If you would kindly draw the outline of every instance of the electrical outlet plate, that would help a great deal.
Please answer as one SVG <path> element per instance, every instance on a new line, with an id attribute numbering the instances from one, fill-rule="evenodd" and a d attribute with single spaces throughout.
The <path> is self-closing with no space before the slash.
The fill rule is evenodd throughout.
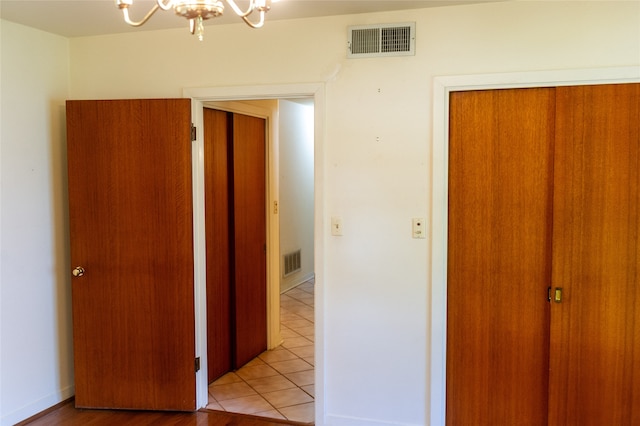
<path id="1" fill-rule="evenodd" d="M 425 222 L 424 218 L 413 218 L 412 221 L 412 237 L 415 239 L 422 239 L 426 238 L 425 226 Z"/>

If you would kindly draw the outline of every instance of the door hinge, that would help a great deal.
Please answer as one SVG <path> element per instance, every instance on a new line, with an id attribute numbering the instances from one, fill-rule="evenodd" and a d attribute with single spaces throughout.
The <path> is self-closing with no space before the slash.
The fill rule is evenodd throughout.
<path id="1" fill-rule="evenodd" d="M 547 299 L 549 303 L 551 300 L 551 292 L 552 288 L 550 287 L 548 287 L 548 294 L 547 297 L 548 295 Z"/>
<path id="2" fill-rule="evenodd" d="M 200 370 L 200 357 L 196 357 L 195 360 L 195 372 L 201 371 Z"/>
<path id="3" fill-rule="evenodd" d="M 191 142 L 196 141 L 197 137 L 197 133 L 196 128 L 192 122 L 191 127 Z"/>

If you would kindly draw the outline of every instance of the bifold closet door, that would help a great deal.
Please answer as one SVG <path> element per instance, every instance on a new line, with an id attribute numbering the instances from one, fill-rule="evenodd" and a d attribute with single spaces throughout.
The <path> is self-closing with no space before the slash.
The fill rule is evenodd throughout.
<path id="1" fill-rule="evenodd" d="M 554 89 L 526 89 L 465 92 L 452 93 L 450 100 L 447 345 L 447 425 L 469 426 L 526 425 L 538 426 L 546 424 L 548 407 L 549 307 L 547 291 L 551 275 L 552 202 L 554 110 Z"/>
<path id="2" fill-rule="evenodd" d="M 618 425 L 640 425 L 640 107 L 640 84 L 569 87 L 557 88 L 557 122 L 555 166 L 553 286 L 563 289 L 562 303 L 552 303 L 550 382 L 550 426 L 574 425 L 587 426 Z"/>

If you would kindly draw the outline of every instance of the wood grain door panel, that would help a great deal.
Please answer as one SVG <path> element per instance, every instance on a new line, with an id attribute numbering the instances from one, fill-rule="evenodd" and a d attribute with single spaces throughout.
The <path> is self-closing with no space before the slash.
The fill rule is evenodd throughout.
<path id="1" fill-rule="evenodd" d="M 171 410 L 195 410 L 195 336 L 193 262 L 192 188 L 190 126 L 191 105 L 188 99 L 165 100 L 67 101 L 67 122 L 70 232 L 72 268 L 81 265 L 86 271 L 84 276 L 72 278 L 73 323 L 76 403 L 77 407 Z"/>
<path id="2" fill-rule="evenodd" d="M 207 245 L 207 294 L 209 382 L 227 372 L 241 367 L 267 349 L 266 278 L 266 146 L 265 119 L 205 108 L 205 178 Z"/>
<path id="3" fill-rule="evenodd" d="M 447 426 L 545 425 L 547 420 L 549 309 L 546 296 L 551 274 L 550 252 L 551 248 L 554 105 L 554 89 L 522 89 L 478 92 L 455 92 L 450 97 L 449 200 L 447 339 Z"/>
<path id="4" fill-rule="evenodd" d="M 267 349 L 266 296 L 266 200 L 265 119 L 238 114 L 233 114 L 233 166 L 234 246 L 235 254 L 234 275 L 236 344 L 235 345 L 235 366 L 240 367 Z"/>
<path id="5" fill-rule="evenodd" d="M 558 88 L 555 169 L 553 286 L 563 288 L 564 302 L 552 306 L 550 397 L 550 425 L 640 425 L 640 251 L 639 247 L 640 223 L 640 84 L 619 85 L 587 86 Z"/>
<path id="6" fill-rule="evenodd" d="M 207 285 L 207 324 L 208 346 L 208 378 L 209 384 L 232 369 L 232 358 L 231 349 L 232 343 L 231 302 L 231 259 L 230 246 L 233 233 L 231 227 L 229 201 L 230 184 L 229 173 L 229 143 L 230 133 L 228 128 L 229 114 L 222 111 L 204 108 L 205 129 L 204 133 L 205 205 Z"/>
<path id="7" fill-rule="evenodd" d="M 447 425 L 512 425 L 591 426 L 640 424 L 640 272 L 640 216 L 640 84 L 624 84 L 462 93 L 451 95 L 447 379 Z M 519 294 L 522 282 L 539 292 L 538 280 L 547 281 L 554 289 L 562 288 L 562 303 L 549 303 L 549 319 L 531 308 L 537 301 Z M 549 326 L 548 340 L 527 346 L 549 356 L 547 368 L 539 354 L 521 352 L 519 346 Z M 548 380 L 548 409 L 540 402 L 544 380 Z M 525 407 L 538 400 L 539 414 L 548 413 L 547 420 Z M 530 280 L 520 280 L 508 271 L 520 268 Z M 521 365 L 513 369 L 511 362 L 519 356 Z M 509 382 L 519 381 L 525 385 L 520 389 Z M 528 380 L 541 378 L 537 385 Z"/>

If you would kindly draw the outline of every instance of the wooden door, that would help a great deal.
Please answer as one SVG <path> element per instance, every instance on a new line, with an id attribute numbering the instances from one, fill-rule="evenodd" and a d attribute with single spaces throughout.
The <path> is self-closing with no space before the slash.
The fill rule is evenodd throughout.
<path id="1" fill-rule="evenodd" d="M 72 268 L 84 267 L 84 275 L 72 279 L 73 319 L 76 405 L 80 407 L 167 410 L 192 410 L 196 409 L 193 250 L 190 103 L 187 99 L 165 100 L 67 101 L 67 122 L 70 236 Z"/>
<path id="2" fill-rule="evenodd" d="M 231 283 L 231 258 L 230 248 L 232 232 L 230 217 L 229 199 L 230 195 L 229 156 L 231 152 L 228 148 L 231 135 L 228 128 L 229 113 L 206 108 L 204 108 L 204 124 L 205 212 L 207 288 L 207 315 L 208 379 L 210 383 L 232 369 Z"/>
<path id="3" fill-rule="evenodd" d="M 547 422 L 549 311 L 547 292 L 551 274 L 550 252 L 551 248 L 554 105 L 554 89 L 522 89 L 452 93 L 450 102 L 449 201 L 447 339 L 447 426 L 494 426 L 543 425 Z"/>
<path id="4" fill-rule="evenodd" d="M 457 93 L 451 97 L 450 209 L 447 374 L 447 424 L 461 424 L 548 424 L 552 426 L 640 425 L 640 285 L 639 281 L 640 189 L 640 84 L 544 88 L 554 93 L 549 109 L 523 93 L 532 94 L 531 89 L 520 90 L 517 102 L 506 103 L 502 97 L 510 91 Z M 533 323 L 527 306 L 516 299 L 493 297 L 520 287 L 510 285 L 510 290 L 493 282 L 503 275 L 506 262 L 524 262 L 537 250 L 509 251 L 510 238 L 521 238 L 523 248 L 528 246 L 526 234 L 531 231 L 545 240 L 551 266 L 551 286 L 562 291 L 562 300 L 550 303 L 549 342 L 540 351 L 549 355 L 548 368 L 535 369 L 528 354 L 520 354 L 522 363 L 532 368 L 531 373 L 515 373 L 505 361 L 504 342 L 494 337 L 508 332 L 522 342 L 529 340 L 532 326 L 517 325 L 506 315 L 512 305 Z M 513 137 L 513 126 L 522 126 L 532 135 L 556 126 L 548 143 L 554 158 L 547 163 L 534 156 L 504 174 L 496 170 L 512 168 L 522 156 L 501 143 L 502 137 Z M 491 384 L 501 375 L 523 380 L 548 377 L 548 420 L 519 408 L 520 414 L 512 418 L 505 409 L 539 394 L 539 388 L 503 391 L 503 387 Z M 549 246 L 549 232 L 532 226 L 531 217 L 538 213 L 548 218 L 548 208 L 539 210 L 519 207 L 536 205 L 524 200 L 534 193 L 527 183 L 535 169 L 550 169 L 554 187 L 547 197 L 553 197 L 552 242 Z M 537 130 L 528 128 L 529 119 L 538 120 L 540 114 L 550 120 Z M 540 134 L 527 142 L 527 150 L 543 138 Z M 524 226 L 522 230 L 509 230 L 512 223 Z M 549 187 L 548 177 L 538 187 Z M 500 223 L 497 230 L 489 217 Z M 549 272 L 549 263 L 539 267 Z M 478 289 L 474 283 L 486 283 Z"/>
<path id="5" fill-rule="evenodd" d="M 555 167 L 553 286 L 563 288 L 563 303 L 552 303 L 552 318 L 550 376 L 550 426 L 573 425 L 640 425 L 640 158 L 640 84 L 619 85 L 567 87 L 557 89 L 557 125 Z"/>
<path id="6" fill-rule="evenodd" d="M 267 349 L 266 281 L 266 184 L 265 119 L 209 109 L 205 109 L 205 178 L 207 245 L 207 294 L 209 381 L 213 381 L 228 371 L 239 368 Z"/>
<path id="7" fill-rule="evenodd" d="M 233 293 L 235 301 L 235 367 L 242 366 L 267 349 L 266 278 L 266 200 L 265 123 L 264 119 L 238 114 L 233 114 L 233 188 L 234 234 L 233 246 L 235 253 Z"/>

